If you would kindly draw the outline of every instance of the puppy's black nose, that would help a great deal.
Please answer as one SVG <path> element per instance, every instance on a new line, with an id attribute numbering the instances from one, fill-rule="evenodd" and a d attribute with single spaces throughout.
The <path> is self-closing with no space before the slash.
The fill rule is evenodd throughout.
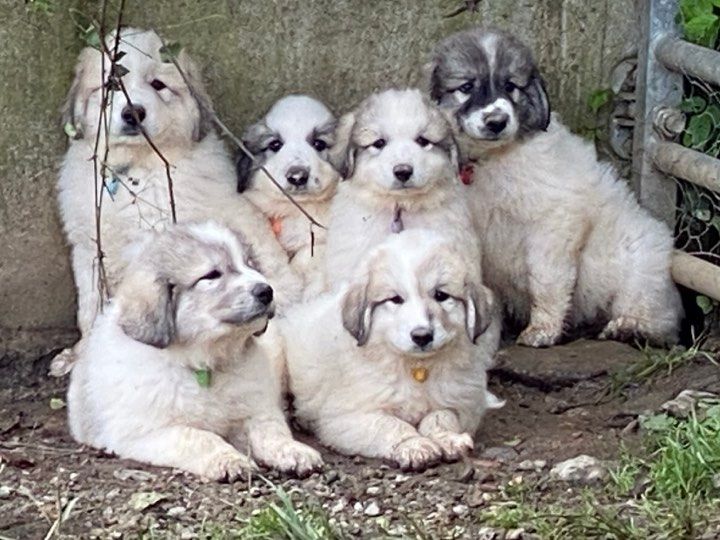
<path id="1" fill-rule="evenodd" d="M 507 125 L 509 118 L 508 114 L 503 112 L 496 112 L 492 113 L 485 118 L 485 125 L 488 130 L 494 134 L 498 134 L 502 132 Z"/>
<path id="2" fill-rule="evenodd" d="M 258 301 L 264 305 L 268 305 L 272 302 L 273 298 L 273 289 L 267 284 L 259 283 L 254 285 L 251 291 L 253 295 Z"/>
<path id="3" fill-rule="evenodd" d="M 121 112 L 121 116 L 123 120 L 127 125 L 135 127 L 141 123 L 142 123 L 146 116 L 146 111 L 144 107 L 137 105 L 132 105 L 134 106 L 126 105 Z"/>
<path id="4" fill-rule="evenodd" d="M 415 329 L 411 331 L 411 337 L 413 342 L 419 346 L 423 347 L 427 345 L 433 341 L 433 330 L 423 327 Z"/>
<path id="5" fill-rule="evenodd" d="M 396 178 L 401 182 L 407 182 L 411 177 L 413 173 L 413 167 L 407 164 L 396 165 L 393 169 L 393 172 Z"/>
<path id="6" fill-rule="evenodd" d="M 305 167 L 294 166 L 287 169 L 286 177 L 289 183 L 297 187 L 303 186 L 307 184 L 309 176 L 309 170 Z"/>

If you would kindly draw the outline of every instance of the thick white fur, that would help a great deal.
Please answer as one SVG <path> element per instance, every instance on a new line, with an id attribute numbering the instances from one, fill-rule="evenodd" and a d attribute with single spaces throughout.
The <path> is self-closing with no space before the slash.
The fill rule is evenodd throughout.
<path id="1" fill-rule="evenodd" d="M 280 139 L 283 144 L 279 151 L 264 150 L 261 160 L 264 166 L 273 176 L 311 216 L 324 226 L 328 225 L 330 202 L 336 190 L 340 175 L 328 158 L 334 144 L 334 132 L 335 118 L 325 105 L 315 99 L 302 95 L 290 95 L 276 102 L 261 121 L 262 127 L 261 134 L 266 139 Z M 303 278 L 305 298 L 314 295 L 322 288 L 322 274 L 326 240 L 326 230 L 314 226 L 311 243 L 311 223 L 266 176 L 260 168 L 253 175 L 250 185 L 243 194 L 259 208 L 266 217 L 276 219 L 280 228 L 278 239 L 290 258 L 292 268 Z M 299 190 L 285 178 L 289 170 L 296 167 L 307 168 L 310 173 L 308 184 Z M 323 130 L 320 140 L 329 147 L 318 152 L 312 145 L 315 130 Z M 255 142 L 267 145 L 267 140 Z"/>
<path id="2" fill-rule="evenodd" d="M 63 162 L 58 183 L 59 206 L 65 232 L 72 249 L 72 265 L 78 292 L 78 324 L 83 335 L 89 331 L 100 304 L 97 283 L 98 273 L 94 202 L 96 189 L 102 198 L 101 227 L 102 249 L 111 292 L 122 271 L 120 252 L 131 240 L 135 233 L 143 229 L 162 229 L 171 223 L 167 176 L 164 164 L 141 135 L 123 136 L 120 111 L 128 104 L 122 92 L 111 92 L 113 100 L 109 116 L 109 138 L 106 142 L 102 128 L 98 153 L 100 162 L 109 143 L 107 183 L 112 183 L 113 173 L 120 181 L 112 198 L 98 177 L 97 183 L 92 159 L 100 110 L 101 54 L 93 49 L 85 49 L 80 56 L 67 107 L 68 118 L 83 137 L 72 141 Z M 120 63 L 130 71 L 122 78 L 134 104 L 144 106 L 148 116 L 143 123 L 149 135 L 170 163 L 178 222 L 213 218 L 243 232 L 250 242 L 261 267 L 280 292 L 278 300 L 281 307 L 298 297 L 300 283 L 288 266 L 287 257 L 274 236 L 267 221 L 255 207 L 236 193 L 235 171 L 222 143 L 212 130 L 199 140 L 202 109 L 211 105 L 197 96 L 205 96 L 195 67 L 187 56 L 181 53 L 179 61 L 194 84 L 192 93 L 172 64 L 161 62 L 158 50 L 163 45 L 156 33 L 127 28 L 123 30 L 120 50 L 126 53 Z M 157 92 L 149 83 L 159 78 L 169 87 Z M 108 41 L 110 48 L 115 43 L 111 35 Z"/>
<path id="3" fill-rule="evenodd" d="M 350 282 L 334 293 L 328 293 L 310 303 L 294 306 L 280 325 L 285 339 L 290 385 L 299 422 L 314 432 L 322 443 L 343 453 L 388 459 L 404 469 L 421 470 L 442 459 L 452 461 L 473 449 L 473 436 L 486 409 L 503 405 L 486 387 L 486 371 L 498 346 L 499 324 L 492 306 L 492 293 L 474 281 L 476 272 L 468 269 L 460 249 L 445 237 L 433 231 L 417 229 L 393 235 L 369 254 Z M 420 351 L 410 338 L 410 332 L 417 327 L 433 329 L 435 339 L 430 350 Z M 424 383 L 413 379 L 412 368 L 425 367 L 429 376 Z M 441 287 L 451 298 L 439 303 L 433 297 L 434 291 Z M 359 333 L 352 323 L 357 316 L 363 327 Z M 386 299 L 396 295 L 403 299 L 402 305 Z M 468 333 L 480 332 L 474 345 Z M 477 327 L 477 317 L 485 318 L 482 329 Z M 467 291 L 474 287 L 477 294 L 472 295 Z"/>
<path id="4" fill-rule="evenodd" d="M 670 266 L 673 243 L 669 229 L 641 208 L 625 183 L 620 180 L 611 166 L 599 162 L 592 144 L 573 134 L 553 116 L 548 130 L 490 152 L 478 141 L 481 151 L 474 153 L 474 141 L 466 136 L 459 139 L 469 158 L 478 158 L 474 171 L 474 183 L 466 189 L 464 198 L 470 201 L 482 242 L 484 276 L 511 314 L 528 324 L 518 339 L 520 343 L 533 346 L 550 346 L 561 337 L 564 322 L 573 325 L 605 319 L 609 321 L 601 334 L 603 338 L 629 338 L 638 334 L 658 343 L 676 342 L 682 310 L 679 295 L 671 279 Z"/>
<path id="5" fill-rule="evenodd" d="M 387 90 L 371 96 L 362 103 L 356 112 L 344 118 L 341 123 L 350 124 L 349 159 L 354 170 L 347 181 L 341 182 L 331 206 L 326 257 L 326 283 L 330 290 L 346 280 L 371 248 L 379 244 L 390 234 L 396 206 L 400 208 L 404 230 L 420 228 L 442 231 L 464 250 L 471 267 L 479 266 L 480 255 L 470 213 L 457 177 L 456 150 L 450 126 L 437 109 L 415 89 L 402 90 Z M 401 164 L 412 165 L 414 173 L 407 189 L 397 189 L 394 181 L 393 168 Z M 370 145 L 380 137 L 388 143 L 380 151 Z M 416 141 L 421 135 L 433 143 L 422 148 Z"/>
<path id="6" fill-rule="evenodd" d="M 267 337 L 253 337 L 268 324 L 264 307 L 252 302 L 251 288 L 258 283 L 267 283 L 261 274 L 246 265 L 246 251 L 237 238 L 225 228 L 212 224 L 177 226 L 135 245 L 131 266 L 106 311 L 97 318 L 73 369 L 68 394 L 68 410 L 71 433 L 79 442 L 111 451 L 122 457 L 157 465 L 179 468 L 212 480 L 233 480 L 254 466 L 253 459 L 266 465 L 302 475 L 322 464 L 318 452 L 292 439 L 281 408 L 281 382 L 271 356 L 265 351 Z M 155 287 L 159 280 L 173 285 L 172 331 L 165 349 L 150 345 L 128 336 L 158 336 L 151 316 L 159 301 Z M 195 379 L 194 369 L 211 368 L 211 385 L 202 388 Z M 196 280 L 211 268 L 221 268 L 222 278 Z M 243 317 L 232 323 L 224 322 L 230 314 Z M 180 246 L 180 255 L 170 253 Z"/>

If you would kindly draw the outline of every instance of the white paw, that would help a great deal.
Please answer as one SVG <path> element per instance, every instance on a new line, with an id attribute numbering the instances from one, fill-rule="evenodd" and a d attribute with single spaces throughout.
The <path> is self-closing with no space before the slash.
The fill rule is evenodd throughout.
<path id="1" fill-rule="evenodd" d="M 285 473 L 295 474 L 299 477 L 305 477 L 322 468 L 323 461 L 320 453 L 314 449 L 304 444 L 294 440 L 290 440 L 277 445 L 276 449 L 269 452 L 265 453 L 260 461 L 265 465 Z"/>
<path id="2" fill-rule="evenodd" d="M 76 360 L 76 355 L 73 347 L 68 347 L 56 355 L 52 360 L 50 364 L 49 374 L 54 377 L 63 377 L 71 371 Z"/>
<path id="3" fill-rule="evenodd" d="M 249 472 L 257 471 L 257 466 L 253 460 L 247 456 L 237 451 L 224 451 L 211 460 L 205 468 L 201 475 L 208 480 L 225 482 L 232 482 L 241 478 L 245 478 Z"/>
<path id="4" fill-rule="evenodd" d="M 394 447 L 390 458 L 404 471 L 422 471 L 440 462 L 443 456 L 443 452 L 440 446 L 429 438 L 420 436 L 416 436 L 405 440 Z"/>
<path id="5" fill-rule="evenodd" d="M 559 340 L 562 335 L 562 331 L 554 328 L 549 325 L 530 325 L 523 330 L 517 340 L 518 344 L 537 348 L 540 347 L 547 347 L 553 345 Z"/>
<path id="6" fill-rule="evenodd" d="M 467 433 L 458 433 L 446 432 L 433 437 L 434 441 L 439 444 L 442 450 L 444 460 L 452 462 L 456 461 L 469 454 L 474 449 L 474 443 L 472 437 Z"/>
<path id="7" fill-rule="evenodd" d="M 619 317 L 610 321 L 609 321 L 598 337 L 600 340 L 614 340 L 628 342 L 640 337 L 639 324 L 636 319 L 625 317 Z"/>

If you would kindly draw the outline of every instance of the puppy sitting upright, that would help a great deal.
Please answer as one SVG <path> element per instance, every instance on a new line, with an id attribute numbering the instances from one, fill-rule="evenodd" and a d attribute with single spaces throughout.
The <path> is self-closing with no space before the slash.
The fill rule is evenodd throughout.
<path id="1" fill-rule="evenodd" d="M 368 254 L 349 282 L 336 293 L 329 293 L 308 304 L 295 305 L 280 323 L 285 340 L 289 378 L 298 420 L 324 444 L 346 454 L 384 458 L 407 470 L 421 470 L 443 459 L 448 461 L 457 460 L 473 448 L 473 436 L 485 411 L 503 404 L 486 389 L 486 372 L 498 345 L 499 325 L 494 316 L 492 293 L 478 281 L 477 273 L 467 265 L 462 246 L 456 246 L 444 236 L 431 230 L 415 229 L 392 235 Z"/>
<path id="2" fill-rule="evenodd" d="M 606 324 L 599 337 L 613 339 L 646 338 L 657 343 L 675 343 L 682 311 L 678 293 L 669 274 L 673 244 L 670 230 L 640 207 L 625 183 L 619 180 L 611 166 L 599 163 L 592 144 L 573 134 L 552 116 L 543 81 L 528 48 L 509 34 L 495 30 L 474 29 L 451 36 L 437 46 L 432 67 L 431 93 L 450 118 L 462 151 L 474 169 L 466 194 L 476 218 L 483 251 L 483 269 L 488 285 L 498 293 L 508 313 L 526 326 L 517 342 L 535 347 L 553 345 L 563 336 L 564 325 Z"/>
<path id="3" fill-rule="evenodd" d="M 92 47 L 81 51 L 63 113 L 66 130 L 75 132 L 63 162 L 58 182 L 59 206 L 65 232 L 72 249 L 72 266 L 78 294 L 78 325 L 83 335 L 88 332 L 102 303 L 97 280 L 101 273 L 98 263 L 100 240 L 107 285 L 111 292 L 123 270 L 119 254 L 139 230 L 163 228 L 173 222 L 168 174 L 172 181 L 176 214 L 178 222 L 215 219 L 245 233 L 270 281 L 279 285 L 278 303 L 289 303 L 299 294 L 298 281 L 288 266 L 287 257 L 260 212 L 236 193 L 233 163 L 213 129 L 211 104 L 202 84 L 198 68 L 183 50 L 176 58 L 185 75 L 185 79 L 174 65 L 162 57 L 163 42 L 155 32 L 123 28 L 118 53 L 123 55 L 117 63 L 128 71 L 121 78 L 128 96 L 120 90 L 107 92 L 108 104 L 102 105 L 102 87 L 108 82 L 110 58 Z M 142 133 L 148 136 L 170 164 L 169 170 Z M 109 35 L 106 46 L 112 51 L 115 44 L 115 35 Z M 56 372 L 70 369 L 60 359 Z"/>
<path id="4" fill-rule="evenodd" d="M 256 159 L 309 214 L 321 224 L 327 226 L 330 201 L 336 190 L 339 174 L 331 162 L 330 157 L 335 141 L 336 118 L 320 101 L 301 95 L 292 95 L 283 98 L 274 104 L 263 119 L 249 128 L 243 136 L 243 141 Z M 290 258 L 292 267 L 304 278 L 306 296 L 322 286 L 322 265 L 325 243 L 325 231 L 316 227 L 311 235 L 310 221 L 270 180 L 263 171 L 245 153 L 239 152 L 237 160 L 238 190 L 257 206 L 269 220 L 278 239 Z"/>
<path id="5" fill-rule="evenodd" d="M 439 110 L 416 89 L 388 90 L 371 96 L 361 103 L 357 110 L 344 117 L 339 128 L 339 139 L 346 140 L 347 148 L 344 168 L 347 180 L 341 183 L 332 204 L 327 243 L 326 280 L 329 289 L 334 288 L 351 274 L 370 249 L 383 241 L 387 236 L 406 229 L 425 228 L 440 231 L 457 244 L 466 255 L 470 266 L 479 269 L 480 256 L 470 214 L 457 178 L 457 152 L 450 126 Z"/>
<path id="6" fill-rule="evenodd" d="M 77 441 L 114 452 L 121 456 L 155 465 L 179 468 L 210 479 L 234 479 L 255 465 L 243 452 L 248 448 L 254 460 L 285 471 L 305 474 L 321 465 L 318 452 L 292 439 L 281 408 L 281 385 L 279 371 L 263 348 L 260 338 L 273 314 L 273 290 L 262 275 L 252 268 L 247 249 L 237 235 L 213 223 L 179 225 L 160 233 L 147 233 L 143 240 L 132 246 L 127 272 L 108 308 L 98 317 L 73 369 L 68 394 L 68 412 L 71 431 Z"/>

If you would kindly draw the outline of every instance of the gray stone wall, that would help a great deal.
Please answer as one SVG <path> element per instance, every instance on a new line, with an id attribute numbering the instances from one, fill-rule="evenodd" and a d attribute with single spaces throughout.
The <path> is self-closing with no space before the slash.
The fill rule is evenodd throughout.
<path id="1" fill-rule="evenodd" d="M 218 113 L 235 132 L 261 115 L 274 100 L 289 92 L 309 93 L 326 101 L 337 113 L 349 109 L 371 91 L 391 85 L 422 85 L 422 66 L 433 43 L 450 33 L 475 24 L 492 24 L 516 32 L 532 46 L 545 73 L 553 106 L 575 130 L 590 126 L 586 103 L 592 90 L 606 85 L 611 66 L 632 44 L 636 35 L 634 0 L 481 0 L 478 12 L 445 17 L 465 0 L 128 0 L 124 21 L 133 26 L 154 27 L 169 40 L 183 43 L 203 67 Z M 35 357 L 74 338 L 74 288 L 54 202 L 55 175 L 65 144 L 57 113 L 71 79 L 72 65 L 81 46 L 74 21 L 80 13 L 97 14 L 98 2 L 86 0 L 45 0 L 54 10 L 46 14 L 19 0 L 0 0 L 0 297 L 0 363 L 14 362 L 19 357 Z"/>

